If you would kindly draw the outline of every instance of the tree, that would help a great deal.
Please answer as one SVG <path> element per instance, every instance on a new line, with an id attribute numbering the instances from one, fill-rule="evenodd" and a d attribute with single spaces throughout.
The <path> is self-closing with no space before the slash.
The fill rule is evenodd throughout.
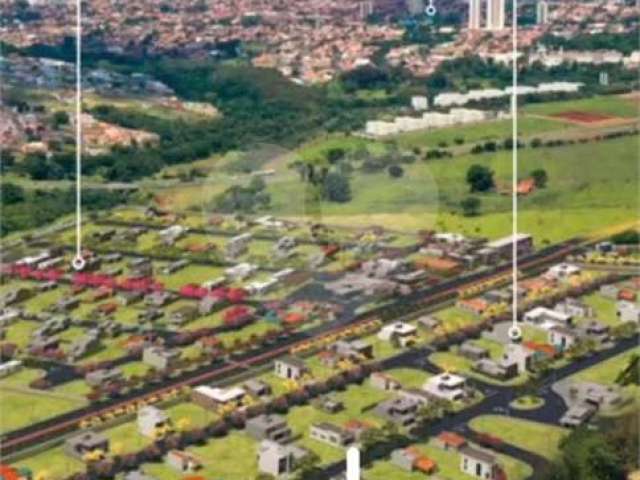
<path id="1" fill-rule="evenodd" d="M 478 197 L 468 197 L 462 200 L 461 205 L 463 211 L 463 215 L 467 217 L 472 217 L 478 215 L 480 211 L 481 201 Z"/>
<path id="2" fill-rule="evenodd" d="M 389 175 L 393 178 L 401 178 L 404 174 L 404 170 L 401 166 L 397 165 L 391 165 L 388 169 L 388 171 Z"/>
<path id="3" fill-rule="evenodd" d="M 616 379 L 616 383 L 622 386 L 636 385 L 640 385 L 640 355 L 634 353 L 630 358 L 628 363 L 626 367 L 619 373 Z"/>
<path id="4" fill-rule="evenodd" d="M 547 184 L 548 180 L 548 175 L 545 169 L 537 169 L 531 172 L 531 176 L 533 179 L 536 186 L 536 188 L 545 188 Z"/>
<path id="5" fill-rule="evenodd" d="M 470 186 L 471 192 L 486 192 L 494 188 L 495 185 L 493 176 L 494 174 L 492 170 L 482 165 L 474 164 L 469 169 L 467 172 L 467 182 Z"/>
<path id="6" fill-rule="evenodd" d="M 3 206 L 10 205 L 22 202 L 25 198 L 25 194 L 24 190 L 21 186 L 11 183 L 2 183 L 0 186 L 1 203 Z"/>
<path id="7" fill-rule="evenodd" d="M 53 114 L 52 119 L 53 126 L 56 130 L 57 129 L 61 126 L 66 125 L 68 125 L 70 120 L 69 117 L 68 113 L 64 111 L 57 111 Z"/>
<path id="8" fill-rule="evenodd" d="M 326 177 L 323 183 L 323 195 L 325 199 L 332 202 L 343 203 L 349 202 L 352 197 L 350 182 L 348 177 L 335 172 L 331 172 Z"/>
<path id="9" fill-rule="evenodd" d="M 615 445 L 608 441 L 607 436 L 600 432 L 590 431 L 585 428 L 580 428 L 572 432 L 561 444 L 562 453 L 559 459 L 554 465 L 549 475 L 549 480 L 623 480 L 626 476 L 622 462 Z"/>

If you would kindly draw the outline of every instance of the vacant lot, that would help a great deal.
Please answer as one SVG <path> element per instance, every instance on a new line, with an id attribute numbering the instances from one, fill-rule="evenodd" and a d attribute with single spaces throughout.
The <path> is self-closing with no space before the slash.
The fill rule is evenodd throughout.
<path id="1" fill-rule="evenodd" d="M 551 460 L 557 455 L 560 442 L 569 433 L 566 429 L 534 422 L 499 416 L 488 415 L 475 418 L 470 422 L 470 426 L 476 431 L 489 434 L 498 437 L 506 442 L 545 457 Z"/>

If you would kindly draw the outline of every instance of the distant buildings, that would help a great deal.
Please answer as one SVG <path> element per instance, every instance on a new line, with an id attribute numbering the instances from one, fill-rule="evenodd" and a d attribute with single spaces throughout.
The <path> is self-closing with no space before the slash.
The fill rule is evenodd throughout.
<path id="1" fill-rule="evenodd" d="M 506 11 L 505 6 L 505 0 L 469 0 L 469 30 L 478 30 L 482 29 L 483 25 L 482 19 L 483 15 L 483 3 L 486 16 L 485 28 L 488 30 L 501 30 L 505 28 L 505 15 Z"/>
<path id="2" fill-rule="evenodd" d="M 545 0 L 539 0 L 536 7 L 536 21 L 538 25 L 546 25 L 549 21 L 549 3 Z"/>

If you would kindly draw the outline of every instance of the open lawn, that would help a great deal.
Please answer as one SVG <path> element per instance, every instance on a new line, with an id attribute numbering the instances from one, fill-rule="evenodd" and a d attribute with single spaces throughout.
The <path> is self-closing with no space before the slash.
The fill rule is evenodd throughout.
<path id="1" fill-rule="evenodd" d="M 43 478 L 49 480 L 61 480 L 67 478 L 74 473 L 80 472 L 84 472 L 85 466 L 81 461 L 71 458 L 63 451 L 63 447 L 61 446 L 30 456 L 23 460 L 16 462 L 14 466 L 18 468 L 23 467 L 30 469 L 33 473 L 35 478 Z"/>
<path id="2" fill-rule="evenodd" d="M 508 120 L 492 121 L 431 130 L 405 133 L 392 138 L 397 141 L 400 146 L 411 149 L 416 147 L 423 148 L 436 148 L 441 144 L 451 147 L 455 145 L 455 139 L 464 139 L 465 144 L 472 144 L 491 140 L 501 142 L 512 135 L 512 122 Z M 568 124 L 560 121 L 522 116 L 518 123 L 520 136 L 528 136 L 540 133 L 552 131 L 556 132 L 563 129 L 570 128 Z"/>
<path id="3" fill-rule="evenodd" d="M 198 471 L 198 475 L 210 480 L 254 480 L 257 474 L 257 449 L 258 443 L 245 434 L 237 432 L 233 432 L 223 438 L 210 441 L 202 447 L 189 448 L 188 451 L 196 456 L 203 464 L 203 469 Z M 159 480 L 175 480 L 178 476 L 175 470 L 162 463 L 145 464 L 142 469 Z"/>
<path id="4" fill-rule="evenodd" d="M 560 441 L 568 434 L 567 430 L 559 427 L 523 420 L 501 416 L 489 415 L 477 417 L 470 422 L 470 425 L 474 430 L 496 436 L 506 442 L 545 457 L 551 460 L 557 455 Z"/>
<path id="5" fill-rule="evenodd" d="M 597 292 L 588 295 L 581 298 L 585 303 L 593 308 L 597 319 L 601 322 L 612 327 L 620 325 L 620 321 L 616 314 L 616 301 L 611 299 L 606 298 Z"/>
<path id="6" fill-rule="evenodd" d="M 634 118 L 638 118 L 639 108 L 638 103 L 630 99 L 617 96 L 596 96 L 590 98 L 574 100 L 527 105 L 523 110 L 527 113 L 545 115 L 553 115 L 569 111 L 576 111 L 603 114 L 613 116 Z"/>
<path id="7" fill-rule="evenodd" d="M 4 433 L 39 422 L 46 419 L 84 406 L 85 401 L 67 399 L 41 392 L 18 391 L 0 386 L 0 433 Z"/>

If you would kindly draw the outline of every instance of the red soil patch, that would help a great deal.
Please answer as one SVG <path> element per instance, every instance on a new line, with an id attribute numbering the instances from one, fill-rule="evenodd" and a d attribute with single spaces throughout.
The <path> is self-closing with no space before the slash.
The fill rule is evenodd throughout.
<path id="1" fill-rule="evenodd" d="M 572 122 L 590 124 L 604 122 L 619 119 L 616 117 L 598 113 L 578 111 L 566 111 L 553 115 L 553 117 L 558 118 Z"/>

